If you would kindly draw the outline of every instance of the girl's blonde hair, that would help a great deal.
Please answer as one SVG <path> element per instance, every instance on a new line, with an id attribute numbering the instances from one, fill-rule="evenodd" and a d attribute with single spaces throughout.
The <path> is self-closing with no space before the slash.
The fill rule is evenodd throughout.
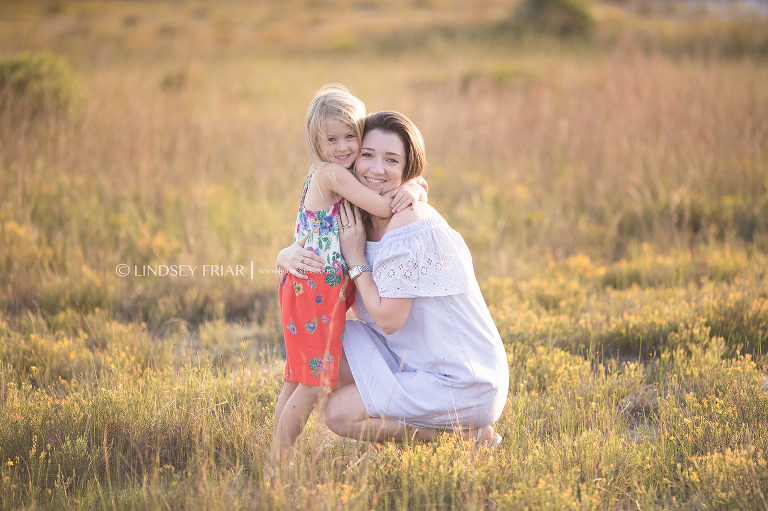
<path id="1" fill-rule="evenodd" d="M 331 120 L 339 120 L 349 127 L 361 142 L 366 112 L 364 103 L 356 97 L 343 85 L 334 83 L 325 85 L 319 89 L 309 106 L 306 118 L 306 139 L 308 154 L 313 168 L 327 160 L 327 143 L 324 133 L 324 123 Z"/>

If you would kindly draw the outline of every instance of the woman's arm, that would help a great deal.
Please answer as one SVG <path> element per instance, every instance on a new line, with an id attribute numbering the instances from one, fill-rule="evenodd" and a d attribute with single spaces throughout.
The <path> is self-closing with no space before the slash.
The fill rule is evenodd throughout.
<path id="1" fill-rule="evenodd" d="M 356 287 L 362 298 L 365 306 L 371 316 L 385 334 L 389 335 L 394 333 L 402 327 L 408 317 L 412 303 L 413 298 L 381 298 L 371 272 L 363 272 L 355 281 Z M 365 254 L 365 231 L 359 209 L 355 208 L 354 213 L 346 200 L 340 210 L 340 217 L 342 225 L 350 225 L 341 230 L 340 236 L 341 250 L 347 266 L 364 265 L 368 264 Z"/>
<path id="2" fill-rule="evenodd" d="M 326 268 L 326 263 L 321 257 L 310 250 L 305 249 L 304 245 L 309 235 L 309 232 L 301 240 L 281 250 L 278 254 L 276 261 L 276 266 L 278 270 L 286 271 L 298 278 L 304 279 L 308 279 L 308 273 L 321 271 Z"/>
<path id="3" fill-rule="evenodd" d="M 379 296 L 378 289 L 372 277 L 371 272 L 363 272 L 355 281 L 356 286 L 370 315 L 379 326 L 385 334 L 390 335 L 399 330 L 405 323 L 408 317 L 412 303 L 413 298 L 383 298 Z M 362 261 L 355 264 L 368 264 L 363 257 Z"/>
<path id="4" fill-rule="evenodd" d="M 374 215 L 383 218 L 389 218 L 396 212 L 416 202 L 421 196 L 426 197 L 425 189 L 415 180 L 411 180 L 401 185 L 397 190 L 393 190 L 390 198 L 381 196 L 358 181 L 356 177 L 346 169 L 338 164 L 328 163 L 318 169 L 318 183 L 321 190 L 330 190 Z M 394 202 L 391 197 L 398 194 L 408 194 L 413 200 L 404 200 L 398 196 Z"/>

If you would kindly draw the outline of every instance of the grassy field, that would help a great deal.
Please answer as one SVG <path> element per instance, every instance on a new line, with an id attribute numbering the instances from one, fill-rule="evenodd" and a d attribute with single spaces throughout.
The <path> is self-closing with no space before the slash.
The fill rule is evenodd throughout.
<path id="1" fill-rule="evenodd" d="M 509 0 L 411 2 L 299 0 L 282 2 L 124 1 L 3 1 L 0 27 L 0 508 L 87 509 L 768 509 L 768 21 L 755 15 L 716 18 L 675 3 L 549 1 L 549 15 Z M 497 428 L 505 440 L 497 451 L 478 451 L 448 431 L 432 444 L 388 443 L 379 448 L 336 437 L 315 416 L 300 439 L 295 472 L 266 482 L 262 477 L 284 362 L 273 266 L 277 250 L 289 244 L 307 161 L 303 138 L 304 113 L 316 89 L 328 82 L 345 82 L 372 110 L 402 110 L 419 126 L 426 140 L 431 202 L 468 243 L 482 290 L 507 348 L 511 392 Z M 195 277 L 116 275 L 119 263 L 134 268 L 197 264 Z M 245 276 L 202 276 L 202 265 L 243 265 Z"/>

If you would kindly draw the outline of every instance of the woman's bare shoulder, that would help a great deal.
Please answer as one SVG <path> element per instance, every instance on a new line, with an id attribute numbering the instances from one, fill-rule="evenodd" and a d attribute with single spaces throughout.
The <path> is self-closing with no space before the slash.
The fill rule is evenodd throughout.
<path id="1" fill-rule="evenodd" d="M 394 214 L 389 224 L 387 231 L 390 231 L 414 222 L 423 218 L 440 215 L 432 206 L 423 202 L 417 202 L 415 210 L 408 207 L 406 209 Z"/>

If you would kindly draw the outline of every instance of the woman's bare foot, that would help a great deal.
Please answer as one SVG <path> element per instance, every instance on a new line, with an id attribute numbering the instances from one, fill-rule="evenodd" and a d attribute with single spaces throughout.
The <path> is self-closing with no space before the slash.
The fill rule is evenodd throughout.
<path id="1" fill-rule="evenodd" d="M 474 440 L 478 447 L 497 448 L 502 441 L 502 437 L 495 432 L 492 426 L 486 426 L 486 427 L 469 430 L 469 434 L 470 440 Z"/>

